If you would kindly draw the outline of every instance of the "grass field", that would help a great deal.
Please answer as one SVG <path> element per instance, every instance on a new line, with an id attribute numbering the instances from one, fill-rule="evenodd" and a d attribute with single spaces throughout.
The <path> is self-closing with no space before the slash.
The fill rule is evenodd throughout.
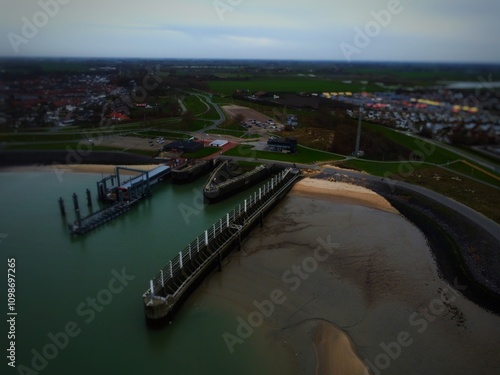
<path id="1" fill-rule="evenodd" d="M 193 131 L 197 131 L 209 126 L 213 124 L 212 121 L 197 119 L 191 122 L 192 123 L 187 124 L 181 121 L 176 123 L 172 123 L 165 126 L 165 129 L 169 130 L 186 131 L 184 132 Z"/>
<path id="2" fill-rule="evenodd" d="M 383 162 L 358 159 L 352 159 L 347 161 L 343 161 L 338 165 L 342 167 L 363 171 L 377 176 L 404 179 L 413 173 L 419 174 L 421 170 L 428 169 L 435 166 L 429 164 L 409 161 L 393 162 Z M 482 181 L 495 186 L 500 186 L 500 180 L 494 178 L 480 171 L 462 163 L 455 163 L 444 167 Z"/>
<path id="3" fill-rule="evenodd" d="M 358 159 L 350 159 L 352 160 L 343 161 L 337 164 L 340 167 L 362 171 L 378 176 L 395 175 L 399 175 L 401 171 L 405 171 L 404 167 L 407 168 L 409 166 L 402 162 L 388 162 L 382 163 L 377 161 L 373 161 Z M 418 167 L 412 166 L 414 172 Z"/>
<path id="4" fill-rule="evenodd" d="M 66 150 L 67 147 L 74 149 L 78 146 L 78 142 L 63 142 L 61 143 L 34 143 L 19 145 L 8 145 L 3 148 L 6 150 Z"/>
<path id="5" fill-rule="evenodd" d="M 263 91 L 278 92 L 288 92 L 292 93 L 303 92 L 325 92 L 348 91 L 354 92 L 365 91 L 381 91 L 380 87 L 372 84 L 364 85 L 360 83 L 344 83 L 340 81 L 325 79 L 320 79 L 300 77 L 288 78 L 261 79 L 259 78 L 246 81 L 210 81 L 209 84 L 211 90 L 227 95 L 232 95 L 233 92 L 239 89 L 245 89 L 251 92 Z"/>
<path id="6" fill-rule="evenodd" d="M 183 99 L 183 101 L 188 111 L 190 111 L 195 117 L 200 116 L 207 112 L 209 109 L 205 103 L 201 101 L 199 97 L 194 95 L 189 95 Z"/>
<path id="7" fill-rule="evenodd" d="M 207 131 L 207 133 L 212 134 L 231 135 L 229 136 L 241 137 L 247 132 L 243 131 L 240 131 L 236 130 L 226 129 L 216 128 L 218 129 L 212 129 Z"/>
<path id="8" fill-rule="evenodd" d="M 181 156 L 192 159 L 201 158 L 211 155 L 221 150 L 219 149 L 221 148 L 217 147 L 207 146 L 194 153 L 185 153 Z"/>
<path id="9" fill-rule="evenodd" d="M 422 168 L 418 173 L 411 174 L 404 179 L 410 183 L 422 186 L 449 197 L 470 207 L 500 224 L 500 212 L 498 208 L 500 205 L 500 190 L 463 177 L 437 167 Z"/>
<path id="10" fill-rule="evenodd" d="M 0 135 L 0 142 L 25 142 L 29 143 L 34 142 L 46 142 L 73 141 L 77 141 L 82 139 L 86 139 L 83 134 L 73 134 L 55 133 L 33 134 L 5 133 Z"/>
<path id="11" fill-rule="evenodd" d="M 136 133 L 132 133 L 125 135 L 128 136 L 138 137 L 145 138 L 150 138 L 163 137 L 169 139 L 187 139 L 191 137 L 187 134 L 171 132 L 158 130 L 153 130 L 155 131 L 148 131 Z"/>
<path id="12" fill-rule="evenodd" d="M 415 83 L 419 85 L 433 85 L 438 81 L 477 81 L 477 73 L 458 71 L 447 71 L 442 69 L 410 70 L 399 70 L 394 67 L 368 67 L 352 66 L 350 67 L 345 67 L 343 71 L 346 74 L 364 75 L 368 79 L 375 77 L 384 77 L 385 81 L 408 83 Z"/>
<path id="13" fill-rule="evenodd" d="M 423 156 L 423 161 L 427 163 L 443 165 L 456 161 L 461 161 L 464 157 L 449 150 L 429 142 L 425 140 L 413 137 L 383 126 L 365 123 L 363 126 L 375 132 L 383 135 L 387 138 L 408 148 L 415 151 L 415 155 Z M 379 167 L 372 163 L 359 160 L 348 162 L 355 166 L 370 173 L 378 175 L 383 175 L 379 171 L 386 167 L 391 172 L 395 169 L 397 170 L 401 164 L 405 166 L 409 165 L 417 169 L 421 167 L 418 162 L 410 160 L 401 161 L 399 164 L 382 163 Z M 476 169 L 461 163 L 455 163 L 446 167 L 494 185 L 500 184 L 498 180 Z M 476 163 L 470 162 L 478 168 L 483 168 Z M 500 178 L 500 174 L 492 173 Z"/>
<path id="14" fill-rule="evenodd" d="M 435 146 L 424 140 L 419 139 L 380 125 L 368 123 L 363 123 L 363 127 L 381 135 L 411 150 L 415 150 L 423 153 L 426 162 L 440 164 L 444 164 L 452 161 L 461 159 L 460 156 L 439 146 Z"/>
<path id="15" fill-rule="evenodd" d="M 33 151 L 37 150 L 42 151 L 66 151 L 79 150 L 80 148 L 86 152 L 91 150 L 98 151 L 123 151 L 123 148 L 115 147 L 101 146 L 95 145 L 90 147 L 86 144 L 82 146 L 79 142 L 68 142 L 66 143 L 36 143 L 24 145 L 14 145 L 5 147 L 5 150 L 24 150 Z M 153 155 L 154 151 L 148 150 L 143 150 L 127 149 L 126 151 L 130 153 L 149 156 Z"/>
<path id="16" fill-rule="evenodd" d="M 296 163 L 312 164 L 313 163 L 323 161 L 337 160 L 341 157 L 330 153 L 317 150 L 312 150 L 304 147 L 298 146 L 296 154 L 289 154 L 267 151 L 263 151 L 253 150 L 254 146 L 248 145 L 241 145 L 232 149 L 231 149 L 223 154 L 227 156 L 238 156 L 250 158 L 266 159 Z"/>
<path id="17" fill-rule="evenodd" d="M 180 133 L 176 133 L 158 130 L 150 130 L 138 129 L 137 132 L 129 132 L 122 134 L 124 132 L 105 132 L 99 133 L 96 131 L 89 131 L 85 134 L 89 137 L 85 137 L 84 134 L 79 133 L 69 134 L 61 133 L 39 134 L 4 134 L 0 135 L 0 142 L 6 142 L 7 147 L 18 149 L 40 149 L 52 144 L 54 149 L 60 147 L 64 147 L 65 144 L 74 142 L 85 141 L 90 137 L 98 139 L 102 136 L 108 136 L 114 134 L 120 134 L 125 136 L 146 138 L 157 137 L 175 138 L 173 139 L 188 137 Z M 24 145 L 13 145 L 8 143 L 24 143 Z"/>
<path id="18" fill-rule="evenodd" d="M 493 185 L 500 186 L 500 176 L 496 178 L 487 173 L 482 172 L 480 169 L 473 168 L 473 167 L 462 162 L 457 162 L 447 166 L 447 168 L 472 177 L 488 183 Z"/>

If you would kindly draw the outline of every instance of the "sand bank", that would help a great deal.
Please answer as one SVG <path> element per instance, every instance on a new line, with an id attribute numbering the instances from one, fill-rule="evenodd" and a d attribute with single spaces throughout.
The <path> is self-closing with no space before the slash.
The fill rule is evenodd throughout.
<path id="1" fill-rule="evenodd" d="M 365 364 L 356 356 L 356 351 L 349 337 L 346 333 L 327 322 L 321 321 L 317 325 L 313 338 L 313 343 L 316 360 L 316 365 L 315 374 L 336 374 L 365 375 L 368 373 Z"/>
<path id="2" fill-rule="evenodd" d="M 343 182 L 336 182 L 319 179 L 306 178 L 295 184 L 290 194 L 299 196 L 312 197 L 320 199 L 326 199 L 335 202 L 355 204 L 388 212 L 394 213 L 398 213 L 387 200 L 376 193 L 366 188 L 359 186 Z"/>
<path id="3" fill-rule="evenodd" d="M 374 193 L 350 184 L 305 179 L 296 185 L 290 194 L 266 217 L 262 228 L 256 228 L 244 242 L 241 251 L 234 251 L 227 259 L 222 272 L 213 274 L 197 292 L 209 302 L 229 310 L 231 334 L 238 334 L 238 322 L 258 318 L 260 302 L 270 300 L 272 292 L 278 290 L 283 298 L 244 341 L 235 345 L 234 350 L 245 350 L 256 335 L 263 337 L 268 348 L 280 347 L 290 353 L 290 364 L 298 359 L 299 365 L 284 373 L 353 375 L 373 373 L 418 375 L 424 373 L 450 373 L 450 368 L 455 374 L 486 373 L 492 368 L 500 368 L 500 359 L 495 349 L 500 333 L 499 319 L 466 300 L 440 278 L 426 239 L 419 230 Z M 380 344 L 395 341 L 400 332 L 408 332 L 413 342 L 397 360 L 390 360 L 390 368 L 373 369 L 383 350 Z M 424 332 L 410 318 L 442 297 L 442 290 L 447 290 L 452 303 L 444 305 L 443 309 Z M 338 244 L 327 257 L 325 245 Z"/>

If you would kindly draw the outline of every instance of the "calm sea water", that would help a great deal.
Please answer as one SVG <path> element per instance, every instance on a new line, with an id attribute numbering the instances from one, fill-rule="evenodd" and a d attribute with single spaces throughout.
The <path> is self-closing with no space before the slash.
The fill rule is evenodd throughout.
<path id="1" fill-rule="evenodd" d="M 203 179 L 185 186 L 174 186 L 169 181 L 154 188 L 152 199 L 144 201 L 130 213 L 84 236 L 73 237 L 68 233 L 66 220 L 60 216 L 57 200 L 61 197 L 65 198 L 69 222 L 75 220 L 71 197 L 74 191 L 79 195 L 82 214 L 88 214 L 84 190 L 89 187 L 95 197 L 95 184 L 101 174 L 65 174 L 61 183 L 53 173 L 0 173 L 0 256 L 2 281 L 0 293 L 5 318 L 7 310 L 6 280 L 7 258 L 16 259 L 16 363 L 44 374 L 257 374 L 274 373 L 287 358 L 283 353 L 262 353 L 254 339 L 242 350 L 231 355 L 227 349 L 221 335 L 234 327 L 234 316 L 209 304 L 181 309 L 173 324 L 160 330 L 152 330 L 146 327 L 143 311 L 142 295 L 149 285 L 149 280 L 176 254 L 194 238 L 250 194 L 246 192 L 214 205 L 200 207 Z M 75 336 L 61 342 L 55 351 L 50 337 L 69 328 Z M 112 284 L 114 293 L 107 292 L 109 283 L 116 275 L 112 272 L 125 273 L 129 279 L 122 289 L 118 283 Z M 8 346 L 6 319 L 2 319 L 0 341 L 3 354 Z M 2 355 L 1 374 L 19 372 L 7 366 L 8 360 Z M 192 214 L 187 221 L 182 217 L 180 206 Z M 37 352 L 49 358 L 46 362 L 37 357 Z M 104 304 L 91 302 L 98 296 Z"/>

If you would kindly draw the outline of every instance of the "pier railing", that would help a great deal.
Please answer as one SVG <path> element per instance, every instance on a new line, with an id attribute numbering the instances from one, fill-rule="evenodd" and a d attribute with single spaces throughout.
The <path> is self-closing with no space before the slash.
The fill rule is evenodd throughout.
<path id="1" fill-rule="evenodd" d="M 198 236 L 173 258 L 160 272 L 154 279 L 150 280 L 150 285 L 147 291 L 143 294 L 145 305 L 150 306 L 157 304 L 167 304 L 167 311 L 175 304 L 180 296 L 193 281 L 205 270 L 215 263 L 219 264 L 226 251 L 237 243 L 241 244 L 241 234 L 260 218 L 262 220 L 263 214 L 278 200 L 284 196 L 299 177 L 299 172 L 295 169 L 287 168 L 274 176 L 246 199 Z"/>

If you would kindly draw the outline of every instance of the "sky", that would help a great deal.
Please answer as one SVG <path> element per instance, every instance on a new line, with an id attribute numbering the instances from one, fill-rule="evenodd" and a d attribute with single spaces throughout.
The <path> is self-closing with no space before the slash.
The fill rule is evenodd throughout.
<path id="1" fill-rule="evenodd" d="M 500 1 L 494 0 L 215 0 L 2 0 L 0 6 L 0 57 L 91 57 L 265 59 L 359 61 L 470 62 L 500 63 Z"/>

